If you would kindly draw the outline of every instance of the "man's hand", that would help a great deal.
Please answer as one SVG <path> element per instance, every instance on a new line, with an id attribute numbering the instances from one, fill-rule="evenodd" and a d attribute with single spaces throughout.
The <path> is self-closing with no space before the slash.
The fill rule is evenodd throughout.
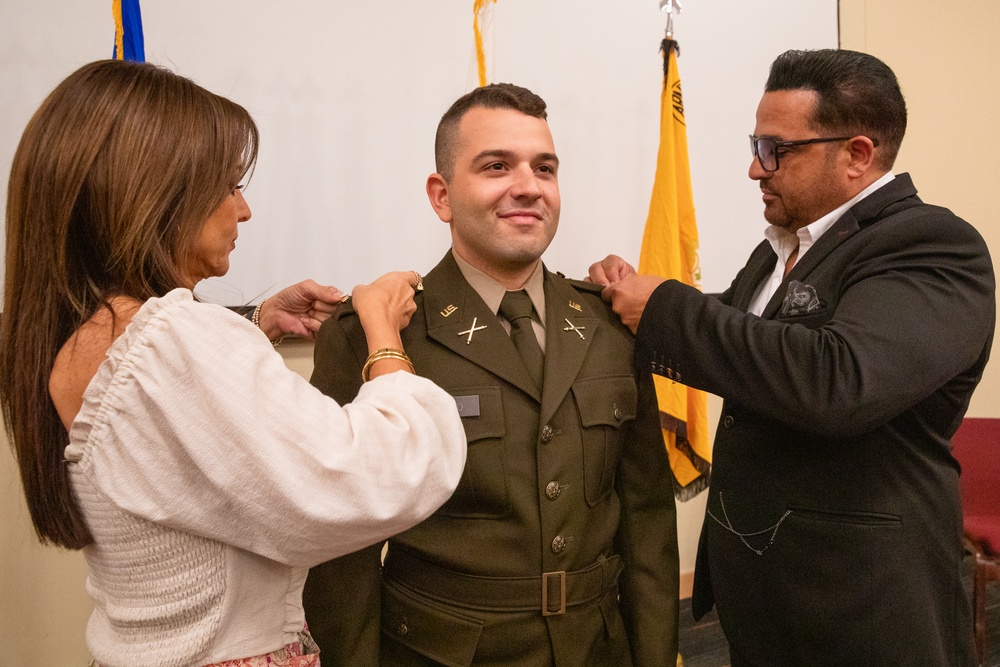
<path id="1" fill-rule="evenodd" d="M 636 274 L 636 270 L 623 259 L 615 255 L 609 255 L 605 259 L 590 266 L 588 278 L 586 280 L 606 287 L 612 285 L 629 276 Z"/>
<path id="2" fill-rule="evenodd" d="M 259 325 L 271 341 L 285 334 L 291 334 L 313 339 L 323 321 L 329 318 L 344 297 L 344 293 L 332 286 L 322 286 L 311 280 L 305 280 L 282 290 L 273 296 L 266 299 L 261 308 L 259 316 Z"/>
<path id="3" fill-rule="evenodd" d="M 610 303 L 614 312 L 619 315 L 622 321 L 631 331 L 635 333 L 649 297 L 656 288 L 666 280 L 657 276 L 640 275 L 633 273 L 607 286 L 602 293 L 602 298 Z M 593 266 L 591 270 L 593 276 Z"/>

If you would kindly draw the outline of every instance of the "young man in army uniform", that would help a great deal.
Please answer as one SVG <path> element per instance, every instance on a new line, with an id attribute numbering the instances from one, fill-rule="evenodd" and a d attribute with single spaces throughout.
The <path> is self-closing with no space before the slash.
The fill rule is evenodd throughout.
<path id="1" fill-rule="evenodd" d="M 312 569 L 305 591 L 307 621 L 323 652 L 323 665 L 657 665 L 675 665 L 677 646 L 678 565 L 675 504 L 651 378 L 633 371 L 633 338 L 600 297 L 599 288 L 550 273 L 539 259 L 555 234 L 559 218 L 558 161 L 547 122 L 544 100 L 525 89 L 505 83 L 480 88 L 460 98 L 441 119 L 435 145 L 437 171 L 425 185 L 433 209 L 451 228 L 453 247 L 423 281 L 416 312 L 403 334 L 403 344 L 417 371 L 454 394 L 466 429 L 469 451 L 463 478 L 454 496 L 428 520 L 390 540 L 384 567 L 380 563 L 381 544 Z M 354 399 L 368 353 L 359 321 L 347 304 L 324 325 L 317 338 L 313 384 L 342 403 Z"/>

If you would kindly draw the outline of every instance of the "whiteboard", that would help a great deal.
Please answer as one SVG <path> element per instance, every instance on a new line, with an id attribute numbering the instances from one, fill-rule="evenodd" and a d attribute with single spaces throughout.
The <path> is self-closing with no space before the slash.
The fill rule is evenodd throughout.
<path id="1" fill-rule="evenodd" d="M 348 290 L 387 271 L 414 269 L 426 274 L 450 245 L 449 228 L 435 217 L 424 192 L 425 177 L 434 171 L 433 138 L 439 117 L 454 100 L 475 85 L 472 0 L 407 2 L 270 0 L 144 0 L 142 9 L 147 60 L 167 67 L 247 107 L 259 124 L 262 138 L 258 167 L 246 193 L 254 218 L 242 225 L 228 276 L 203 282 L 197 290 L 202 298 L 229 305 L 254 301 L 307 276 Z M 562 214 L 559 233 L 543 258 L 549 268 L 582 278 L 590 263 L 612 252 L 637 262 L 656 161 L 662 62 L 658 51 L 666 21 L 655 0 L 500 0 L 494 7 L 492 63 L 496 79 L 530 87 L 549 103 L 549 120 L 561 162 Z M 837 0 L 689 0 L 675 19 L 705 290 L 724 290 L 761 237 L 765 225 L 758 188 L 746 175 L 750 160 L 747 138 L 771 60 L 787 48 L 824 48 L 837 46 Z M 63 77 L 86 62 L 110 56 L 114 31 L 109 0 L 0 1 L 0 171 L 6 176 L 23 127 L 45 96 Z"/>

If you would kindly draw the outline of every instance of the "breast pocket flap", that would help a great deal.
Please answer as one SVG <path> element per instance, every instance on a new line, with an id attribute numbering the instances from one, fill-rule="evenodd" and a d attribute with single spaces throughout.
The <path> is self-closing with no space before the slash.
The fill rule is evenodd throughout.
<path id="1" fill-rule="evenodd" d="M 583 379 L 574 383 L 572 389 L 580 414 L 582 427 L 590 427 L 599 425 L 617 427 L 635 418 L 637 410 L 637 388 L 632 376 L 615 376 Z"/>

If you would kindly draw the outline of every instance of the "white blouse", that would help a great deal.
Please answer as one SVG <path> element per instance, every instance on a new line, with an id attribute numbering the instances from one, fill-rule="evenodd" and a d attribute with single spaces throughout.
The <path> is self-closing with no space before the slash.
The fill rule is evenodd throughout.
<path id="1" fill-rule="evenodd" d="M 449 497 L 459 481 L 465 463 L 466 441 L 454 399 L 428 380 L 398 371 L 367 382 L 354 402 L 341 407 L 288 369 L 257 327 L 223 307 L 196 302 L 189 290 L 177 289 L 145 303 L 113 346 L 84 394 L 84 404 L 72 427 L 65 455 L 74 491 L 96 541 L 84 550 L 89 569 L 87 588 L 96 605 L 87 627 L 88 648 L 101 666 L 182 667 L 268 653 L 296 640 L 304 621 L 300 593 L 309 567 L 392 536 L 425 519 Z"/>

